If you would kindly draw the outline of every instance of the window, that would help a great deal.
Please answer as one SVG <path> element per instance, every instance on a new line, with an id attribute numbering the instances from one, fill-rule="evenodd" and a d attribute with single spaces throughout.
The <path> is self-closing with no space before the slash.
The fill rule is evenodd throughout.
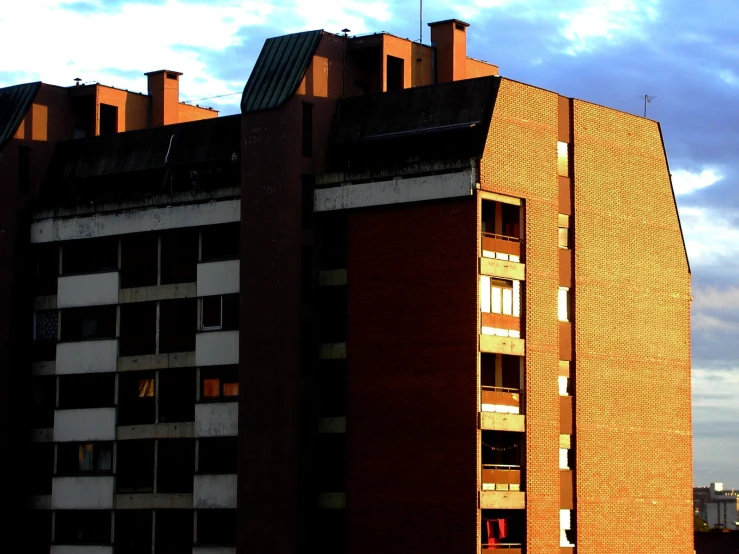
<path id="1" fill-rule="evenodd" d="M 163 232 L 161 236 L 161 284 L 191 283 L 197 281 L 198 243 L 198 229 L 188 228 L 190 229 L 179 229 Z"/>
<path id="2" fill-rule="evenodd" d="M 158 259 L 158 236 L 153 233 L 140 233 L 121 237 L 121 263 L 120 284 L 121 288 L 127 288 L 157 285 Z"/>
<path id="3" fill-rule="evenodd" d="M 117 442 L 116 481 L 117 493 L 153 493 L 154 471 L 154 440 L 128 440 Z"/>
<path id="4" fill-rule="evenodd" d="M 59 272 L 59 248 L 57 244 L 52 243 L 44 244 L 34 245 L 36 259 L 34 291 L 35 295 L 53 295 L 57 294 L 57 288 Z"/>
<path id="5" fill-rule="evenodd" d="M 205 369 L 201 369 L 201 394 L 200 396 L 202 401 L 211 401 L 224 400 L 228 401 L 235 400 L 239 393 L 238 366 L 224 366 Z"/>
<path id="6" fill-rule="evenodd" d="M 100 103 L 100 135 L 114 134 L 118 132 L 118 107 Z"/>
<path id="7" fill-rule="evenodd" d="M 55 512 L 55 544 L 74 544 L 107 545 L 111 543 L 111 512 L 104 510 L 63 510 Z"/>
<path id="8" fill-rule="evenodd" d="M 559 448 L 559 468 L 565 470 L 570 469 L 569 460 L 569 454 L 570 450 L 565 448 Z"/>
<path id="9" fill-rule="evenodd" d="M 193 475 L 195 471 L 195 442 L 191 439 L 164 439 L 159 441 L 157 455 L 157 493 L 193 493 Z"/>
<path id="10" fill-rule="evenodd" d="M 566 376 L 558 376 L 558 388 L 560 396 L 569 396 L 569 378 Z"/>
<path id="11" fill-rule="evenodd" d="M 28 195 L 30 191 L 30 147 L 24 146 L 18 146 L 18 192 L 23 195 Z"/>
<path id="12" fill-rule="evenodd" d="M 302 155 L 305 157 L 312 157 L 313 151 L 313 105 L 305 102 L 302 105 Z"/>
<path id="13" fill-rule="evenodd" d="M 152 510 L 121 510 L 115 512 L 115 554 L 138 554 L 142 552 L 151 552 L 152 536 Z"/>
<path id="14" fill-rule="evenodd" d="M 107 271 L 114 271 L 118 269 L 118 239 L 110 237 L 64 242 L 62 246 L 62 273 L 66 275 L 91 273 Z"/>
<path id="15" fill-rule="evenodd" d="M 494 279 L 486 276 L 482 276 L 480 282 L 480 296 L 481 312 L 497 314 L 510 315 L 516 317 L 520 317 L 520 280 L 509 281 Z"/>
<path id="16" fill-rule="evenodd" d="M 31 424 L 33 428 L 49 428 L 54 426 L 54 412 L 56 404 L 56 376 L 40 376 L 32 378 L 33 408 L 30 415 L 31 419 Z"/>
<path id="17" fill-rule="evenodd" d="M 198 474 L 229 474 L 237 472 L 237 437 L 224 437 L 222 438 L 208 438 L 199 440 L 198 460 Z"/>
<path id="18" fill-rule="evenodd" d="M 186 352 L 195 351 L 195 338 L 197 326 L 197 299 L 193 298 L 161 301 L 160 308 L 159 353 Z"/>
<path id="19" fill-rule="evenodd" d="M 559 321 L 565 322 L 569 322 L 571 317 L 570 299 L 570 295 L 568 287 L 559 287 L 558 296 L 558 317 Z"/>
<path id="20" fill-rule="evenodd" d="M 341 492 L 346 490 L 346 468 L 347 440 L 345 434 L 319 434 L 316 440 L 316 464 L 317 472 L 316 479 L 319 492 Z"/>
<path id="21" fill-rule="evenodd" d="M 157 553 L 164 552 L 168 554 L 192 554 L 193 550 L 193 511 L 189 510 L 157 510 L 155 521 L 155 550 Z"/>
<path id="22" fill-rule="evenodd" d="M 194 421 L 195 391 L 195 370 L 191 368 L 177 368 L 169 370 L 163 370 L 159 372 L 159 411 L 158 418 L 159 422 L 181 422 Z"/>
<path id="23" fill-rule="evenodd" d="M 89 373 L 91 374 L 65 375 L 59 376 L 59 409 L 83 409 L 109 407 L 114 407 L 115 385 L 115 373 Z"/>
<path id="24" fill-rule="evenodd" d="M 204 331 L 215 330 L 234 330 L 239 328 L 239 309 L 238 294 L 231 294 L 229 295 L 203 297 L 201 300 L 201 324 L 200 329 Z"/>
<path id="25" fill-rule="evenodd" d="M 136 372 L 119 373 L 118 412 L 118 425 L 126 425 L 149 424 L 155 422 L 155 377 L 154 372 Z"/>
<path id="26" fill-rule="evenodd" d="M 557 144 L 557 165 L 558 175 L 564 177 L 569 177 L 569 143 L 559 141 Z"/>
<path id="27" fill-rule="evenodd" d="M 559 248 L 569 248 L 570 243 L 569 236 L 569 228 L 565 227 L 559 227 L 558 233 Z"/>
<path id="28" fill-rule="evenodd" d="M 102 442 L 98 443 L 58 443 L 57 448 L 57 475 L 106 474 L 112 473 L 113 444 L 109 442 Z"/>
<path id="29" fill-rule="evenodd" d="M 199 510 L 197 516 L 197 533 L 198 545 L 203 546 L 236 546 L 236 510 L 220 509 L 210 509 L 208 510 Z"/>
<path id="30" fill-rule="evenodd" d="M 391 91 L 402 90 L 404 87 L 404 59 L 387 55 L 387 91 Z"/>
<path id="31" fill-rule="evenodd" d="M 302 229 L 313 229 L 314 205 L 315 177 L 311 175 L 301 174 L 301 225 Z"/>
<path id="32" fill-rule="evenodd" d="M 35 443 L 28 446 L 28 455 L 26 459 L 28 466 L 29 488 L 28 493 L 35 495 L 47 495 L 52 493 L 52 481 L 54 470 L 54 444 L 50 443 Z"/>
<path id="33" fill-rule="evenodd" d="M 136 302 L 138 303 L 121 304 L 120 310 L 119 356 L 130 356 L 146 354 L 152 354 L 156 352 L 156 302 Z"/>
<path id="34" fill-rule="evenodd" d="M 224 224 L 206 226 L 202 228 L 202 252 L 201 261 L 209 261 L 229 259 L 238 259 L 240 252 L 240 224 L 237 222 Z"/>
<path id="35" fill-rule="evenodd" d="M 348 308 L 347 303 L 347 286 L 327 286 L 319 287 L 317 291 L 319 318 L 318 338 L 321 343 L 337 343 L 346 341 Z"/>
<path id="36" fill-rule="evenodd" d="M 115 338 L 116 332 L 116 305 L 96 306 L 77 308 L 68 308 L 61 311 L 61 341 L 76 341 Z"/>

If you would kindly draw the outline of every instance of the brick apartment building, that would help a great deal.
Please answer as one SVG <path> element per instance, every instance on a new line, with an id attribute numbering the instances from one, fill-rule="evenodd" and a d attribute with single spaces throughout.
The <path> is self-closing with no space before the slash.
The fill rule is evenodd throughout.
<path id="1" fill-rule="evenodd" d="M 18 475 L 4 502 L 14 509 L 10 522 L 31 525 L 29 551 L 59 554 L 155 553 L 343 553 L 448 552 L 689 554 L 693 552 L 689 326 L 690 274 L 658 123 L 497 76 L 498 67 L 466 57 L 467 24 L 453 19 L 431 24 L 431 47 L 384 34 L 350 38 L 317 30 L 267 40 L 243 92 L 241 115 L 225 117 L 178 102 L 177 72 L 150 73 L 148 96 L 99 86 L 62 88 L 36 84 L 0 89 L 0 368 L 3 442 L 20 446 L 6 471 Z"/>

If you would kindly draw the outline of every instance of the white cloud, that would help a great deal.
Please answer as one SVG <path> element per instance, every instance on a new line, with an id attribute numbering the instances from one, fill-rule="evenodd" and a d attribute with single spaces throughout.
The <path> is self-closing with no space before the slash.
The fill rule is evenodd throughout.
<path id="1" fill-rule="evenodd" d="M 706 208 L 696 207 L 680 207 L 679 211 L 685 240 L 691 265 L 696 266 L 700 265 L 709 266 L 720 264 L 726 264 L 728 260 L 739 260 L 739 230 L 718 211 Z"/>
<path id="2" fill-rule="evenodd" d="M 723 179 L 723 175 L 718 169 L 712 168 L 704 168 L 698 173 L 680 169 L 672 171 L 672 181 L 674 190 L 676 195 L 682 195 L 689 194 L 693 192 L 710 186 Z"/>
<path id="3" fill-rule="evenodd" d="M 720 79 L 730 86 L 735 87 L 739 87 L 739 77 L 732 71 L 728 69 L 722 70 L 718 73 Z"/>
<path id="4" fill-rule="evenodd" d="M 701 309 L 736 310 L 739 306 L 739 287 L 735 286 L 725 289 L 720 289 L 713 287 L 704 287 L 698 288 L 693 291 L 694 302 L 694 306 Z"/>

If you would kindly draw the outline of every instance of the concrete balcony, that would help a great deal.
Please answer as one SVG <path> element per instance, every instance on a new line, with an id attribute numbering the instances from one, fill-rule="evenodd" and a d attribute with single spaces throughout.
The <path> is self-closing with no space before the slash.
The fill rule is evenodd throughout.
<path id="1" fill-rule="evenodd" d="M 74 477 L 54 477 L 52 487 L 52 509 L 113 509 L 114 501 L 114 476 L 76 476 Z"/>
<path id="2" fill-rule="evenodd" d="M 240 259 L 208 262 L 198 264 L 197 271 L 197 297 L 237 293 L 240 291 Z"/>
<path id="3" fill-rule="evenodd" d="M 522 244 L 520 238 L 490 233 L 483 233 L 482 240 L 482 253 L 483 257 L 496 259 L 504 261 L 520 262 L 522 248 Z"/>
<path id="4" fill-rule="evenodd" d="M 198 333 L 196 336 L 196 365 L 202 366 L 239 364 L 239 330 L 233 331 L 215 331 Z"/>
<path id="5" fill-rule="evenodd" d="M 198 509 L 236 508 L 237 474 L 227 474 L 225 475 L 195 475 L 193 485 L 193 508 Z"/>
<path id="6" fill-rule="evenodd" d="M 113 554 L 113 546 L 82 545 L 51 545 L 50 554 Z"/>
<path id="7" fill-rule="evenodd" d="M 488 464 L 483 465 L 481 478 L 483 491 L 505 491 L 520 492 L 521 488 L 521 475 L 520 466 L 514 465 Z"/>
<path id="8" fill-rule="evenodd" d="M 520 414 L 521 410 L 521 390 L 502 387 L 491 387 L 483 386 L 481 392 L 481 406 L 480 410 L 484 412 L 490 412 L 516 414 Z"/>
<path id="9" fill-rule="evenodd" d="M 236 554 L 236 548 L 234 547 L 193 547 L 193 554 Z"/>
<path id="10" fill-rule="evenodd" d="M 481 257 L 479 270 L 481 275 L 485 275 L 510 280 L 525 281 L 525 264 L 517 262 L 502 260 L 486 257 Z"/>
<path id="11" fill-rule="evenodd" d="M 525 416 L 520 414 L 485 412 L 480 412 L 480 422 L 479 420 L 480 429 L 485 430 L 498 431 L 517 432 L 521 433 L 525 432 Z"/>
<path id="12" fill-rule="evenodd" d="M 63 308 L 104 305 L 113 305 L 118 303 L 119 291 L 119 271 L 110 272 L 96 273 L 79 275 L 63 276 L 58 278 L 57 308 Z"/>
<path id="13" fill-rule="evenodd" d="M 144 493 L 122 494 L 118 493 L 115 497 L 115 509 L 145 509 L 149 510 L 154 509 L 193 509 L 193 495 L 190 493 Z"/>
<path id="14" fill-rule="evenodd" d="M 66 374 L 97 373 L 102 372 L 115 372 L 117 367 L 118 345 L 117 339 L 107 339 L 103 340 L 93 340 L 57 343 L 55 370 L 57 375 Z"/>
<path id="15" fill-rule="evenodd" d="M 56 410 L 54 416 L 54 441 L 61 442 L 111 441 L 116 439 L 116 408 L 97 408 L 95 409 L 84 409 Z"/>
<path id="16" fill-rule="evenodd" d="M 503 509 L 522 510 L 526 508 L 525 492 L 517 491 L 494 491 L 480 491 L 480 509 Z"/>
<path id="17" fill-rule="evenodd" d="M 195 405 L 195 437 L 213 437 L 234 436 L 238 436 L 238 402 L 220 402 L 218 403 L 204 403 Z"/>
<path id="18" fill-rule="evenodd" d="M 506 354 L 518 356 L 525 356 L 525 343 L 524 339 L 508 337 L 504 337 L 484 334 L 480 336 L 480 351 L 484 353 L 491 353 Z"/>

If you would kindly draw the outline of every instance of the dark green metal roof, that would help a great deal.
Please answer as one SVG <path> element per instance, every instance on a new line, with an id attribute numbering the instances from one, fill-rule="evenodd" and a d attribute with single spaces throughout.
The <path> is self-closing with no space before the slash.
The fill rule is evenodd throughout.
<path id="1" fill-rule="evenodd" d="M 40 87 L 41 82 L 36 82 L 25 84 L 17 85 L 4 88 L 0 88 L 0 150 L 12 138 L 26 114 L 36 95 Z"/>
<path id="2" fill-rule="evenodd" d="M 319 43 L 323 31 L 317 30 L 271 38 L 266 40 L 246 85 L 243 93 L 241 105 L 242 113 L 252 112 L 277 108 L 286 102 L 296 91 L 310 63 Z"/>

